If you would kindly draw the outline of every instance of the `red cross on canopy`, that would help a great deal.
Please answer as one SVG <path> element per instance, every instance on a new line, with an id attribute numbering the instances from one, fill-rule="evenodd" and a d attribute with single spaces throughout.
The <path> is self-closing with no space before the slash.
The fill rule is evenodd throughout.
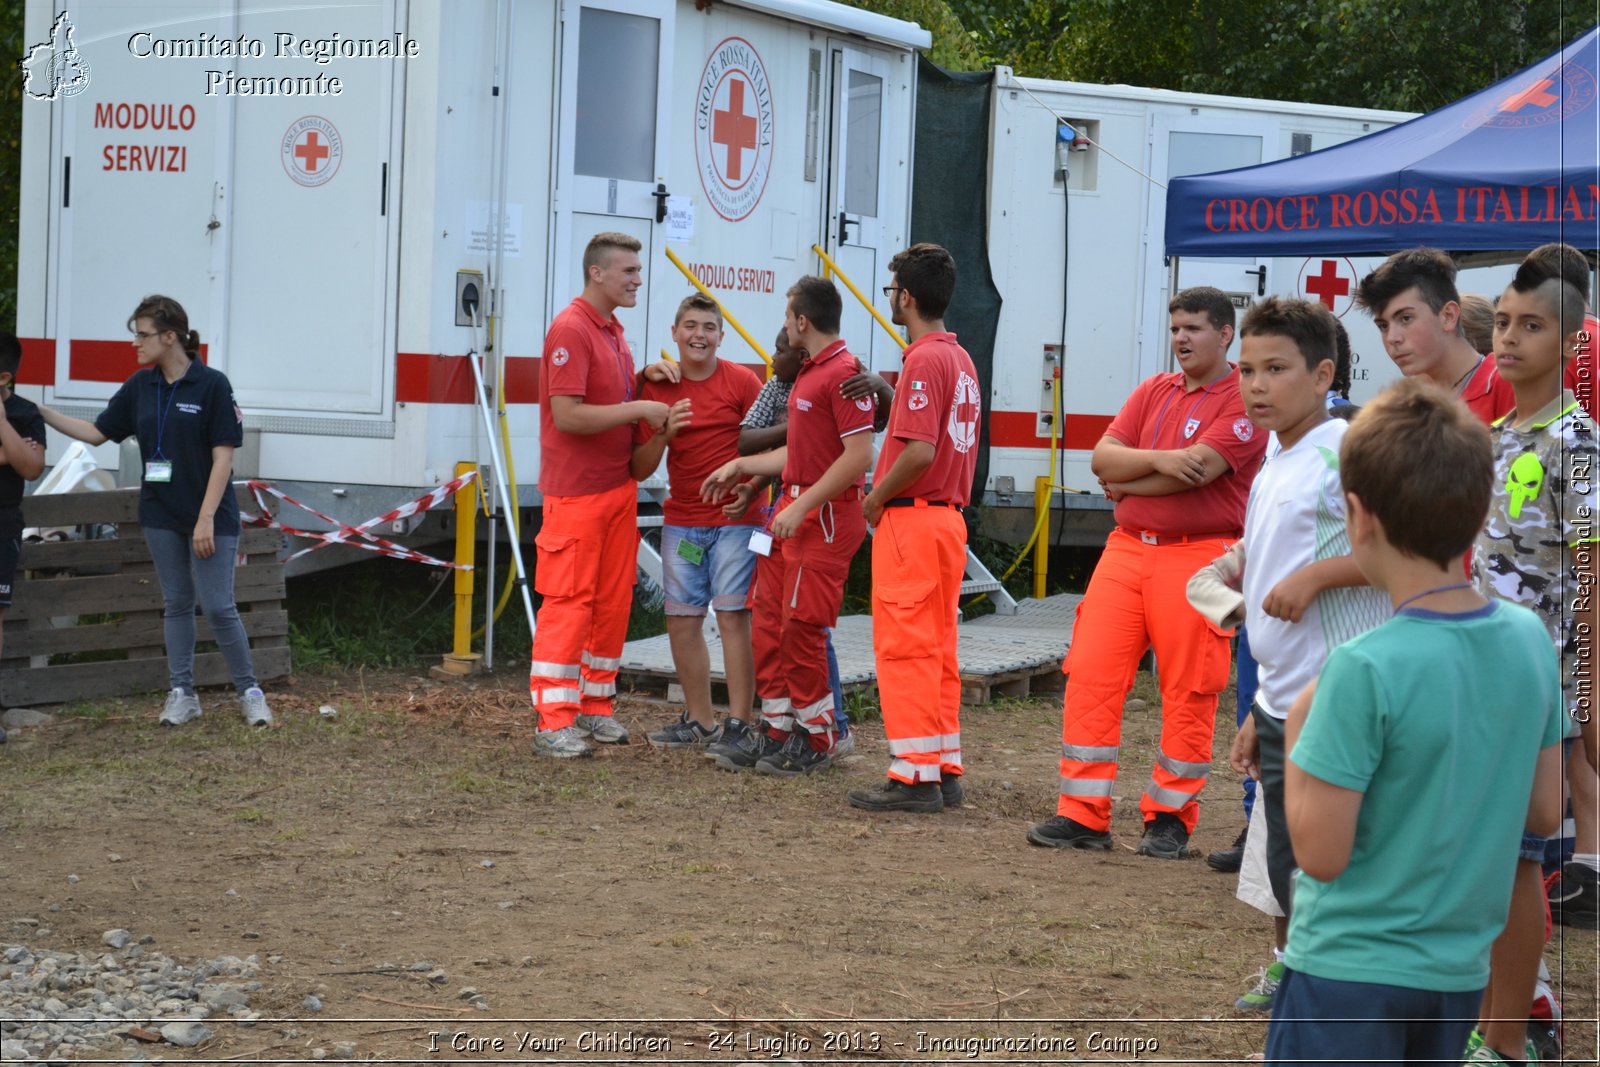
<path id="1" fill-rule="evenodd" d="M 1498 110 L 1503 113 L 1515 112 L 1526 106 L 1548 107 L 1558 101 L 1558 96 L 1547 91 L 1553 83 L 1553 79 L 1547 78 L 1539 81 L 1502 102 Z"/>
<path id="2" fill-rule="evenodd" d="M 1305 281 L 1305 291 L 1315 296 L 1332 311 L 1335 306 L 1334 301 L 1336 297 L 1348 294 L 1350 290 L 1350 279 L 1338 276 L 1336 260 L 1324 259 L 1321 264 L 1321 272 L 1316 275 L 1308 276 Z"/>
<path id="3" fill-rule="evenodd" d="M 306 140 L 303 144 L 298 144 L 294 149 L 294 155 L 303 162 L 308 173 L 315 173 L 321 160 L 326 159 L 330 154 L 330 150 L 327 146 L 320 144 L 317 131 L 313 130 L 307 133 Z"/>
<path id="4" fill-rule="evenodd" d="M 714 111 L 712 141 L 727 148 L 726 176 L 730 182 L 738 182 L 742 175 L 742 154 L 744 150 L 757 150 L 757 118 L 746 114 L 744 109 L 745 81 L 735 77 L 729 80 L 729 109 Z"/>

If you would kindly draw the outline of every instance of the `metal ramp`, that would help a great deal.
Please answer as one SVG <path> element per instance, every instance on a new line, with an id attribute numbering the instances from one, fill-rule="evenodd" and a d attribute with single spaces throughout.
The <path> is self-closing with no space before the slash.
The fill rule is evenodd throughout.
<path id="1" fill-rule="evenodd" d="M 1014 613 L 985 615 L 959 624 L 958 649 L 964 703 L 982 704 L 998 696 L 1018 696 L 1061 689 L 1060 665 L 1070 642 L 1079 594 L 1059 594 L 1051 597 L 1014 602 Z M 841 616 L 832 634 L 845 691 L 855 691 L 876 683 L 871 615 Z M 677 701 L 676 680 L 668 638 L 664 635 L 626 643 L 620 673 L 624 681 L 637 689 L 666 691 L 668 698 Z M 721 644 L 713 624 L 707 627 L 713 684 L 725 681 Z"/>

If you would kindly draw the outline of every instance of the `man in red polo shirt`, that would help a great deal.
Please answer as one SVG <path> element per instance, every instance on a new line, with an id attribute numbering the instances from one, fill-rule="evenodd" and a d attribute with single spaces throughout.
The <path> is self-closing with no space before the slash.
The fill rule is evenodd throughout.
<path id="1" fill-rule="evenodd" d="M 1192 854 L 1188 843 L 1198 818 L 1197 799 L 1209 774 L 1218 695 L 1229 680 L 1229 635 L 1184 606 L 1189 577 L 1225 552 L 1241 532 L 1249 486 L 1261 462 L 1267 440 L 1246 417 L 1236 370 L 1225 358 L 1234 335 L 1235 309 L 1226 294 L 1208 286 L 1181 290 L 1169 304 L 1171 347 L 1181 371 L 1149 377 L 1135 390 L 1093 451 L 1092 468 L 1116 503 L 1116 524 L 1079 606 L 1063 671 L 1067 674 L 1057 815 L 1027 831 L 1030 843 L 1047 847 L 1110 849 L 1111 793 L 1117 771 L 1123 704 L 1147 647 L 1156 653 L 1162 704 L 1160 750 L 1140 804 L 1145 824 L 1138 854 L 1177 860 Z"/>
<path id="2" fill-rule="evenodd" d="M 1499 377 L 1493 360 L 1475 350 L 1462 331 L 1460 297 L 1455 283 L 1457 268 L 1447 252 L 1421 246 L 1392 255 L 1360 282 L 1354 300 L 1372 315 L 1390 357 L 1405 376 L 1422 376 L 1457 396 L 1487 425 L 1515 406 L 1511 386 Z"/>
<path id="3" fill-rule="evenodd" d="M 868 811 L 937 812 L 964 800 L 959 716 L 961 692 L 957 654 L 958 601 L 966 562 L 966 526 L 961 510 L 969 501 L 975 470 L 981 394 L 973 361 L 942 322 L 956 284 L 956 266 L 949 252 L 936 244 L 918 243 L 890 260 L 893 283 L 887 288 L 894 322 L 907 327 L 909 339 L 873 488 L 864 503 L 864 518 L 874 525 L 872 607 L 878 688 L 891 758 L 886 780 L 871 790 L 851 790 L 849 804 Z"/>
<path id="4" fill-rule="evenodd" d="M 872 459 L 873 398 L 845 399 L 840 385 L 857 373 L 857 364 L 838 335 L 843 302 L 836 287 L 824 279 L 808 275 L 789 289 L 785 323 L 790 343 L 809 353 L 789 394 L 787 444 L 783 448 L 734 460 L 707 479 L 703 494 L 714 501 L 745 477 L 781 475 L 785 491 L 770 524 L 770 536 L 784 541 L 781 586 L 758 577 L 754 596 L 752 641 L 756 664 L 779 662 L 780 675 L 772 684 L 756 672 L 765 730 L 753 732 L 742 742 L 711 746 L 719 765 L 736 771 L 752 766 L 760 772 L 788 777 L 829 766 L 834 756 L 835 724 L 826 655 L 827 630 L 836 624 L 850 562 L 866 533 L 861 502 L 864 474 Z M 759 553 L 767 551 L 758 532 L 752 545 Z"/>
<path id="5" fill-rule="evenodd" d="M 535 589 L 543 596 L 532 644 L 529 691 L 539 719 L 533 750 L 544 757 L 568 758 L 592 755 L 586 737 L 605 743 L 627 743 L 629 733 L 613 719 L 612 706 L 630 611 L 637 549 L 636 484 L 630 473 L 634 424 L 642 420 L 658 430 L 668 417 L 667 404 L 634 398 L 635 368 L 615 308 L 634 306 L 641 281 L 640 242 L 625 233 L 602 232 L 591 239 L 582 258 L 586 287 L 555 319 L 547 335 L 540 371 L 541 419 L 540 489 L 543 496 L 543 524 L 536 538 Z"/>

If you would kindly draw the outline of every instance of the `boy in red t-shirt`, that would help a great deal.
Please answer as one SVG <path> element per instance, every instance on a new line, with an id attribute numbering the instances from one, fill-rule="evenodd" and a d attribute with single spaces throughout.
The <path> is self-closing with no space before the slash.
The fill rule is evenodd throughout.
<path id="1" fill-rule="evenodd" d="M 699 490 L 706 477 L 737 455 L 741 420 L 762 386 L 757 376 L 746 367 L 717 358 L 724 334 L 720 310 L 712 299 L 695 292 L 680 303 L 671 333 L 678 350 L 678 382 L 645 381 L 640 396 L 670 405 L 669 419 L 659 431 L 640 426 L 631 460 L 632 477 L 643 480 L 656 469 L 665 451 L 669 484 L 661 543 L 667 631 L 686 707 L 678 720 L 646 736 L 656 748 L 702 748 L 722 736 L 712 705 L 709 652 L 702 625 L 708 607 L 714 608 L 722 641 L 730 717 L 744 721 L 753 703 L 753 669 L 748 594 L 757 556 L 749 548 L 752 518 L 731 518 L 721 507 L 701 501 Z"/>

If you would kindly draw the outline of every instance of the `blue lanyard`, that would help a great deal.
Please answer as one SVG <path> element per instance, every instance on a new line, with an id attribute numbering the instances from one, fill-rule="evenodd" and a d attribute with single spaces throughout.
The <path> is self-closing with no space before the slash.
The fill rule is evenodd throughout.
<path id="1" fill-rule="evenodd" d="M 1176 392 L 1168 396 L 1159 410 L 1153 424 L 1153 435 L 1151 445 L 1152 450 L 1159 447 L 1159 435 L 1164 414 L 1172 401 L 1179 393 Z M 1185 427 L 1216 382 L 1212 382 L 1205 386 L 1200 396 L 1189 409 L 1189 413 L 1184 420 Z M 1191 434 L 1184 434 L 1182 439 L 1187 442 Z"/>
<path id="2" fill-rule="evenodd" d="M 155 445 L 152 458 L 159 459 L 165 459 L 162 447 L 164 432 L 181 378 L 171 384 L 172 391 L 163 406 L 161 396 L 164 379 L 158 368 L 155 373 L 156 377 L 158 402 L 155 413 L 156 428 Z"/>

